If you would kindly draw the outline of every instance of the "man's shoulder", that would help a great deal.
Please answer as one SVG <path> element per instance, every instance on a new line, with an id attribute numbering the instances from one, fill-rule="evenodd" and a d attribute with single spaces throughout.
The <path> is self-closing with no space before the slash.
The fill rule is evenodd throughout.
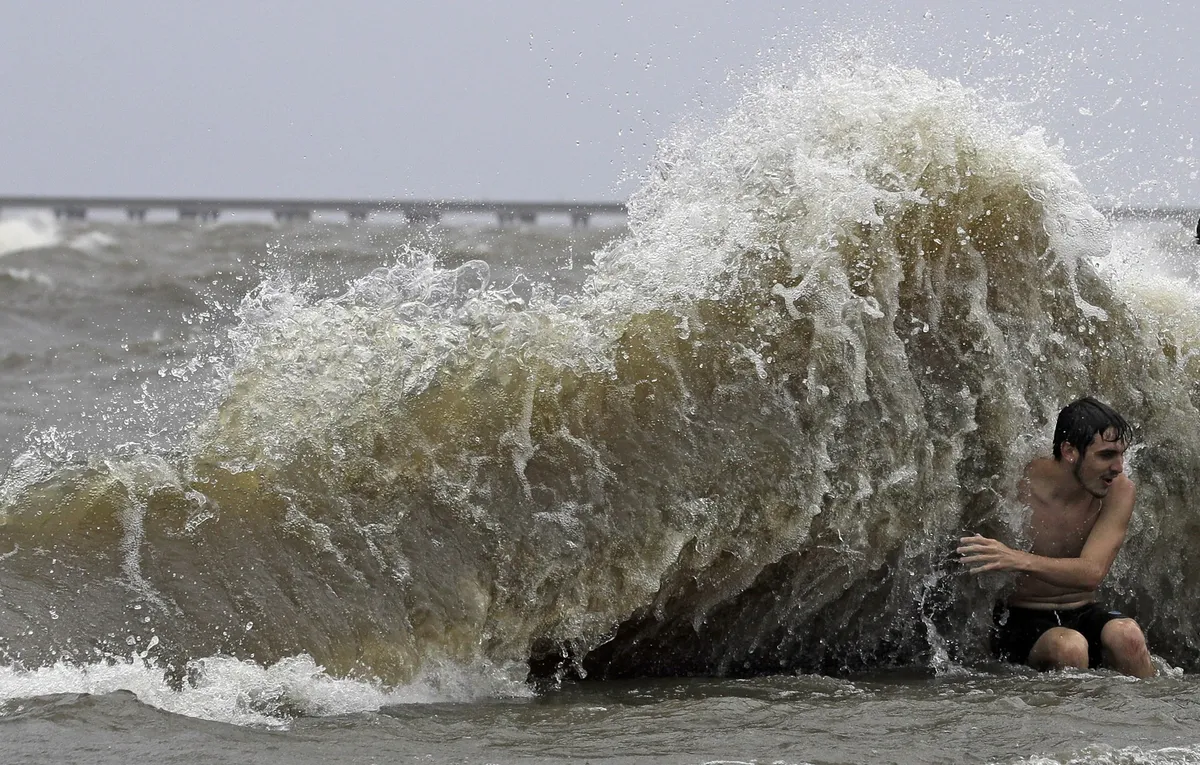
<path id="1" fill-rule="evenodd" d="M 1028 464 L 1026 468 L 1026 473 L 1037 471 L 1046 471 L 1052 469 L 1056 462 L 1053 457 L 1045 456 L 1040 456 L 1032 459 Z"/>
<path id="2" fill-rule="evenodd" d="M 1048 499 L 1053 482 L 1052 473 L 1054 465 L 1054 460 L 1047 457 L 1038 457 L 1029 462 L 1026 467 L 1018 486 L 1018 495 L 1021 501 L 1035 508 L 1045 503 Z"/>
<path id="3" fill-rule="evenodd" d="M 1134 482 L 1126 474 L 1122 473 L 1114 478 L 1112 485 L 1109 491 L 1106 504 L 1128 504 L 1131 508 L 1136 491 Z"/>
<path id="4" fill-rule="evenodd" d="M 1036 457 L 1028 463 L 1024 471 L 1023 480 L 1036 485 L 1049 480 L 1052 476 L 1056 468 L 1056 461 L 1050 457 Z"/>

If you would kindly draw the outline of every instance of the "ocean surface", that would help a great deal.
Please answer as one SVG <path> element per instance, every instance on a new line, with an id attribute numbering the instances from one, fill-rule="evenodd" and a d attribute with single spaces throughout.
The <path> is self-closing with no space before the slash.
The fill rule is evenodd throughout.
<path id="1" fill-rule="evenodd" d="M 764 82 L 718 122 L 668 138 L 622 223 L 581 229 L 448 220 L 430 228 L 393 221 L 58 222 L 34 211 L 3 211 L 0 243 L 0 762 L 463 763 L 1200 763 L 1200 544 L 1200 274 L 1193 220 L 1107 219 L 1046 135 L 975 92 L 911 69 L 867 65 Z M 1107 400 L 1137 425 L 1128 468 L 1139 488 L 1130 535 L 1102 590 L 1107 603 L 1135 615 L 1146 631 L 1160 674 L 1139 682 L 1103 670 L 1041 674 L 992 662 L 986 644 L 991 605 L 1010 584 L 1003 575 L 965 576 L 951 551 L 967 530 L 1020 542 L 1025 512 L 1014 499 L 1022 465 L 1047 450 L 1057 409 L 1084 393 Z"/>

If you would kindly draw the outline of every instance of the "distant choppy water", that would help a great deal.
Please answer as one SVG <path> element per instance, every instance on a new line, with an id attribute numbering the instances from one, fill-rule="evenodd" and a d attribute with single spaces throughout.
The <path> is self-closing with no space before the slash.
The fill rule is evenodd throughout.
<path id="1" fill-rule="evenodd" d="M 632 199 L 629 230 L 313 224 L 64 224 L 9 215 L 0 227 L 0 461 L 0 761 L 115 763 L 196 759 L 225 762 L 1200 762 L 1196 669 L 1200 662 L 1200 521 L 1192 485 L 1200 467 L 1200 304 L 1191 228 L 1170 222 L 1105 222 L 1056 153 L 959 86 L 910 71 L 868 67 L 760 89 L 706 137 L 666 145 L 655 174 Z M 964 528 L 1017 538 L 1022 514 L 1012 499 L 1021 465 L 1045 448 L 1057 408 L 1084 392 L 1108 399 L 1140 426 L 1129 466 L 1139 487 L 1138 512 L 1104 594 L 1144 624 L 1162 674 L 1138 683 L 1103 672 L 1041 675 L 988 662 L 986 622 L 1004 579 L 962 577 L 947 552 Z"/>

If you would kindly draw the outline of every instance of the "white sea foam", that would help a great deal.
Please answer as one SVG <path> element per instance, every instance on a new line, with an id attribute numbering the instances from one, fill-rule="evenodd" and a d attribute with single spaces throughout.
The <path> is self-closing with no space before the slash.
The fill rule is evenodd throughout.
<path id="1" fill-rule="evenodd" d="M 48 288 L 54 288 L 54 281 L 47 275 L 38 271 L 30 269 L 18 268 L 16 269 L 0 269 L 0 275 L 16 282 L 35 284 Z"/>
<path id="2" fill-rule="evenodd" d="M 73 249 L 87 253 L 92 254 L 104 249 L 115 247 L 118 243 L 116 238 L 106 233 L 99 231 L 90 231 L 70 239 L 69 246 Z"/>
<path id="3" fill-rule="evenodd" d="M 1060 759 L 1054 756 L 1040 755 L 1016 761 L 1022 765 L 1179 765 L 1200 763 L 1200 745 L 1149 749 L 1138 747 L 1113 748 L 1104 746 L 1094 746 Z"/>
<path id="4" fill-rule="evenodd" d="M 0 220 L 0 257 L 14 252 L 53 246 L 61 243 L 61 234 L 53 220 L 44 216 L 33 216 L 7 220 Z"/>
<path id="5" fill-rule="evenodd" d="M 238 725 L 284 728 L 296 717 L 318 717 L 370 712 L 394 705 L 471 701 L 486 697 L 530 695 L 530 690 L 495 668 L 444 668 L 426 673 L 406 686 L 388 687 L 377 681 L 332 677 L 307 654 L 286 658 L 268 667 L 220 655 L 189 661 L 187 681 L 177 688 L 169 681 L 166 670 L 138 653 L 128 658 L 83 665 L 60 663 L 31 670 L 0 666 L 0 714 L 17 714 L 28 708 L 22 700 L 60 694 L 102 695 L 122 691 L 132 692 L 140 702 L 171 713 Z"/>

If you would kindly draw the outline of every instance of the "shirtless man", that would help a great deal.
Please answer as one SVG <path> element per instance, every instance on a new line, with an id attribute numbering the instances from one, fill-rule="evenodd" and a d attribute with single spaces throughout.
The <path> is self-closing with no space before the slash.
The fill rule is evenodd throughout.
<path id="1" fill-rule="evenodd" d="M 1135 621 L 1096 603 L 1096 592 L 1123 543 L 1134 504 L 1134 484 L 1123 472 L 1124 453 L 1131 436 L 1130 427 L 1118 413 L 1090 396 L 1071 403 L 1059 413 L 1053 440 L 1053 458 L 1039 458 L 1031 462 L 1021 483 L 1021 498 L 1032 510 L 1030 533 L 1032 552 L 1015 550 L 998 541 L 978 535 L 962 538 L 957 551 L 972 574 L 991 571 L 1016 571 L 1015 590 L 1006 603 L 997 603 L 992 648 L 998 658 L 1024 663 L 1039 669 L 1106 667 L 1140 678 L 1156 674 L 1141 630 Z"/>

